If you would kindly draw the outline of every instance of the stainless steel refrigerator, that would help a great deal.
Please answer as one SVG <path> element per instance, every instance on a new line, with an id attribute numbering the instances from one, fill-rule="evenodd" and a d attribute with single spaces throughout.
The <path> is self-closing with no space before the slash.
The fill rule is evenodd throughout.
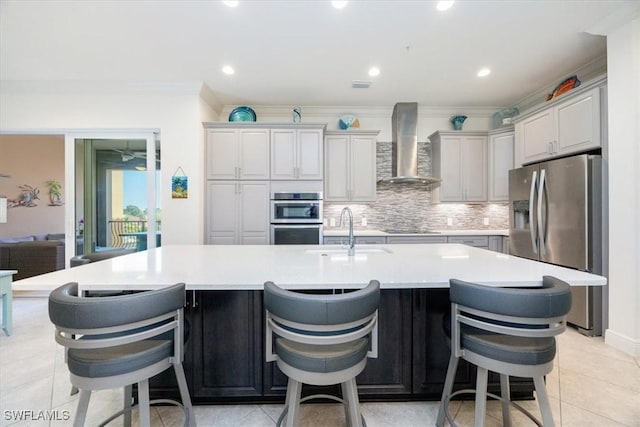
<path id="1" fill-rule="evenodd" d="M 584 154 L 530 165 L 509 171 L 510 217 L 510 254 L 602 275 L 602 165 L 600 156 Z M 602 287 L 573 287 L 573 304 L 567 320 L 586 335 L 602 335 Z"/>

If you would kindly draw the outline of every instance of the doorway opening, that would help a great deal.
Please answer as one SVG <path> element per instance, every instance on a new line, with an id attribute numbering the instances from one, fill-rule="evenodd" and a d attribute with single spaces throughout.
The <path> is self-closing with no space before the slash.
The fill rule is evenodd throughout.
<path id="1" fill-rule="evenodd" d="M 158 186 L 160 182 L 160 143 L 157 137 L 152 139 L 150 148 L 148 139 L 136 137 L 127 138 L 118 136 L 102 138 L 74 138 L 75 162 L 75 215 L 76 255 L 118 248 L 130 248 L 138 251 L 161 245 L 161 210 Z M 154 194 L 150 198 L 150 188 Z"/>

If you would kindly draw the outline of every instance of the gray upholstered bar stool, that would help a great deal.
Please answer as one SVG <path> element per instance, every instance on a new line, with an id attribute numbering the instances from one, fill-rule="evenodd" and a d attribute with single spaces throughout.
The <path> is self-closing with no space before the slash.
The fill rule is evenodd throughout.
<path id="1" fill-rule="evenodd" d="M 297 425 L 302 384 L 323 385 L 341 384 L 343 400 L 325 395 L 306 397 L 303 401 L 315 397 L 333 398 L 344 403 L 348 426 L 362 427 L 362 423 L 355 377 L 365 368 L 368 357 L 377 357 L 377 312 L 380 295 L 380 283 L 374 279 L 363 289 L 347 293 L 329 295 L 305 294 L 287 291 L 270 282 L 265 283 L 264 300 L 266 311 L 266 361 L 275 361 L 282 372 L 288 376 L 288 383 L 285 409 L 278 422 L 278 426 L 286 415 L 286 426 L 292 427 Z"/>
<path id="2" fill-rule="evenodd" d="M 489 395 L 502 401 L 503 426 L 511 426 L 509 407 L 514 406 L 539 425 L 539 421 L 525 409 L 510 401 L 509 376 L 525 377 L 533 379 L 544 426 L 555 426 L 543 377 L 552 371 L 556 350 L 555 337 L 566 329 L 566 316 L 571 306 L 571 292 L 568 284 L 554 277 L 544 275 L 542 288 L 502 288 L 481 285 L 450 279 L 451 320 L 443 323 L 446 335 L 450 338 L 451 354 L 436 426 L 443 426 L 445 417 L 454 425 L 448 413 L 448 403 L 453 396 L 462 393 L 474 392 L 474 390 L 462 390 L 452 393 L 454 379 L 459 359 L 463 359 L 478 366 L 475 394 L 475 427 L 484 426 L 486 407 L 488 370 L 500 373 L 501 397 Z"/>
<path id="3" fill-rule="evenodd" d="M 95 298 L 79 298 L 77 283 L 68 283 L 54 290 L 49 297 L 49 317 L 56 328 L 55 340 L 66 348 L 66 360 L 70 373 L 71 384 L 81 390 L 73 426 L 84 426 L 92 390 L 125 387 L 124 409 L 113 416 L 107 422 L 124 413 L 126 426 L 131 424 L 132 384 L 138 383 L 138 391 L 140 426 L 150 426 L 150 404 L 148 379 L 170 368 L 174 369 L 185 414 L 185 425 L 195 426 L 195 419 L 182 365 L 183 355 L 183 309 L 185 302 L 185 284 L 179 284 L 156 290 L 118 296 Z M 171 401 L 161 401 L 165 403 L 176 403 Z"/>

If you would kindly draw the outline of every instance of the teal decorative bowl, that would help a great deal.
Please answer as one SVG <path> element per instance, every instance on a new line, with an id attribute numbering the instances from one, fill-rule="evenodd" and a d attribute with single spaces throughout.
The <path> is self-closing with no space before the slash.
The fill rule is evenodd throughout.
<path id="1" fill-rule="evenodd" d="M 452 116 L 450 120 L 453 125 L 454 130 L 461 130 L 463 124 L 467 117 L 463 115 L 459 115 L 457 116 Z"/>
<path id="2" fill-rule="evenodd" d="M 229 118 L 229 122 L 256 122 L 256 114 L 254 110 L 249 107 L 245 106 L 240 106 L 231 111 Z"/>

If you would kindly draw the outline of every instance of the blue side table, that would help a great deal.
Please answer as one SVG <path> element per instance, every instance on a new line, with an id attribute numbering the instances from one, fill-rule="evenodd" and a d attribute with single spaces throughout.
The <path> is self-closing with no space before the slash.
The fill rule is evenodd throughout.
<path id="1" fill-rule="evenodd" d="M 11 335 L 12 329 L 12 276 L 18 271 L 12 270 L 0 270 L 0 297 L 2 297 L 2 328 L 7 335 Z"/>

